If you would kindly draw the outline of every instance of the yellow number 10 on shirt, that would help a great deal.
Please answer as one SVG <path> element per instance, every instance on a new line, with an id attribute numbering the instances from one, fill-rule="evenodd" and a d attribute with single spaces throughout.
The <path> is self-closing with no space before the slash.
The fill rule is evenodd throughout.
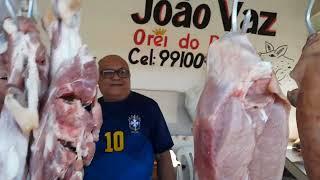
<path id="1" fill-rule="evenodd" d="M 107 132 L 105 133 L 106 141 L 106 145 L 105 152 L 111 152 L 115 151 L 118 152 L 123 151 L 124 147 L 124 133 L 121 131 L 116 131 L 114 132 Z"/>

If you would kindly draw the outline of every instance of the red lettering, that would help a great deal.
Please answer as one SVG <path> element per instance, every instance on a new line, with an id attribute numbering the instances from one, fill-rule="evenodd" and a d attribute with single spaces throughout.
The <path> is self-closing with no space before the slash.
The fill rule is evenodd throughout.
<path id="1" fill-rule="evenodd" d="M 168 37 L 163 35 L 161 35 L 147 34 L 143 29 L 139 29 L 135 31 L 133 38 L 134 43 L 137 45 L 142 45 L 153 46 L 153 45 L 157 47 L 161 46 L 163 47 L 167 47 L 168 39 Z"/>
<path id="2" fill-rule="evenodd" d="M 209 45 L 214 42 L 214 41 L 219 40 L 219 36 L 215 35 L 211 35 L 210 38 Z"/>
<path id="3" fill-rule="evenodd" d="M 190 47 L 194 50 L 198 48 L 199 46 L 199 41 L 196 39 L 192 39 L 190 43 Z"/>
<path id="4" fill-rule="evenodd" d="M 148 36 L 148 41 L 147 45 L 150 46 L 151 42 L 154 37 L 155 36 L 151 34 L 149 35 Z"/>
<path id="5" fill-rule="evenodd" d="M 190 35 L 188 32 L 187 37 L 183 38 L 182 37 L 179 41 L 179 47 L 182 49 L 188 49 L 189 45 Z"/>
<path id="6" fill-rule="evenodd" d="M 134 42 L 136 45 L 140 45 L 143 44 L 144 41 L 146 36 L 145 31 L 143 29 L 139 29 L 135 32 L 134 37 Z M 140 35 L 141 37 L 139 38 L 138 36 Z"/>
<path id="7" fill-rule="evenodd" d="M 164 42 L 164 47 L 167 47 L 167 36 L 163 36 L 165 37 Z"/>
<path id="8" fill-rule="evenodd" d="M 155 46 L 161 46 L 161 42 L 163 41 L 163 37 L 161 36 L 155 36 L 154 41 Z"/>

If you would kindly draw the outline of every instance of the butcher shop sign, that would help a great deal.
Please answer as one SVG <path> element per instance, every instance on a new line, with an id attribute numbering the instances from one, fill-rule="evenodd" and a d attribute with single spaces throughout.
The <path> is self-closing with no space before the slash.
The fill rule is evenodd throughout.
<path id="1" fill-rule="evenodd" d="M 129 53 L 128 58 L 131 64 L 151 65 L 191 68 L 201 68 L 205 63 L 205 55 L 197 50 L 200 46 L 209 47 L 207 46 L 219 38 L 219 34 L 211 34 L 205 41 L 201 41 L 189 33 L 172 36 L 166 35 L 166 31 L 170 31 L 171 27 L 167 29 L 167 25 L 170 24 L 175 28 L 197 29 L 199 30 L 206 29 L 210 23 L 214 23 L 218 24 L 218 22 L 210 21 L 214 10 L 208 4 L 204 3 L 194 6 L 193 6 L 187 1 L 171 1 L 163 0 L 159 1 L 149 0 L 145 0 L 145 5 L 144 12 L 138 12 L 131 14 L 132 23 L 143 25 L 133 33 L 133 41 L 136 47 L 132 48 Z M 251 19 L 252 25 L 247 32 L 250 33 L 265 36 L 276 36 L 276 31 L 273 26 L 277 20 L 277 12 L 261 11 L 251 9 L 252 18 Z M 228 6 L 228 2 L 225 0 L 218 0 L 220 14 L 223 25 L 224 31 L 230 31 L 231 27 L 231 15 Z M 151 18 L 158 27 L 149 32 L 142 27 L 151 24 Z M 148 55 L 141 55 L 140 50 L 141 45 L 149 46 L 150 50 Z M 238 14 L 241 10 L 245 14 L 249 9 L 242 9 L 244 2 L 238 2 Z M 171 51 L 168 47 L 168 43 L 173 44 L 179 49 Z M 153 48 L 158 48 L 159 52 L 155 53 Z M 259 25 L 259 20 L 263 23 Z M 243 22 L 239 24 L 242 26 Z"/>
<path id="2" fill-rule="evenodd" d="M 132 85 L 136 88 L 176 90 L 183 91 L 191 87 L 193 83 L 203 79 L 206 66 L 206 56 L 209 44 L 214 43 L 231 29 L 231 0 L 167 0 L 110 0 L 106 1 L 92 0 L 84 1 L 81 31 L 85 41 L 93 52 L 99 59 L 107 54 L 118 54 L 128 61 L 132 74 Z M 280 58 L 286 61 L 292 61 L 296 62 L 299 57 L 307 36 L 304 20 L 304 14 L 307 2 L 299 0 L 238 0 L 238 27 L 242 27 L 244 16 L 249 9 L 252 15 L 247 33 L 250 40 L 258 52 L 265 57 L 273 52 L 277 54 L 272 61 L 276 61 Z M 292 62 L 284 63 L 286 66 Z M 270 49 L 272 44 L 274 51 Z"/>

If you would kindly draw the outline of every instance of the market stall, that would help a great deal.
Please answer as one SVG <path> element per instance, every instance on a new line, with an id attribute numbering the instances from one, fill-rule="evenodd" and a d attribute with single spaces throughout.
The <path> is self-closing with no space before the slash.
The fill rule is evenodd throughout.
<path id="1" fill-rule="evenodd" d="M 316 32 L 320 29 L 320 2 L 295 0 L 248 0 L 244 1 L 220 0 L 187 1 L 177 0 L 141 0 L 137 1 L 101 0 L 80 1 L 76 0 L 39 1 L 33 0 L 0 0 L 0 81 L 4 84 L 3 107 L 0 118 L 0 179 L 21 180 L 28 176 L 32 179 L 60 179 L 84 178 L 84 168 L 90 165 L 95 153 L 95 145 L 99 139 L 99 133 L 103 119 L 100 105 L 96 99 L 103 97 L 98 87 L 99 74 L 98 61 L 107 54 L 116 54 L 124 58 L 129 65 L 131 77 L 131 89 L 153 99 L 160 107 L 174 143 L 171 153 L 178 179 L 211 178 L 249 178 L 249 173 L 252 179 L 266 179 L 265 173 L 276 179 L 281 178 L 284 170 L 289 172 L 292 176 L 282 178 L 308 179 L 300 149 L 291 147 L 299 138 L 297 126 L 296 108 L 290 104 L 286 96 L 287 92 L 297 88 L 297 82 L 290 75 L 300 58 L 311 28 Z M 238 112 L 233 98 L 242 105 Z M 157 177 L 157 163 L 154 163 L 154 178 Z M 265 144 L 278 147 L 267 151 Z M 238 126 L 233 126 L 230 119 L 234 119 Z M 234 58 L 241 63 L 233 65 Z M 279 161 L 278 164 L 271 168 L 271 164 Z M 274 107 L 280 107 L 280 111 L 275 111 Z M 276 127 L 267 133 L 269 127 Z M 308 16 L 311 22 L 305 23 Z M 204 120 L 212 123 L 202 124 Z M 221 155 L 227 151 L 229 155 Z"/>

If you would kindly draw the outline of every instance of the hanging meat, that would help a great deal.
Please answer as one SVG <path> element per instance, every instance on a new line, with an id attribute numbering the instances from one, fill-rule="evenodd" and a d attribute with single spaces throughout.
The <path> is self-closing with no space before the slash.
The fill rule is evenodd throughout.
<path id="1" fill-rule="evenodd" d="M 290 102 L 296 109 L 297 124 L 300 141 L 296 146 L 300 146 L 307 175 L 310 180 L 316 180 L 320 179 L 320 157 L 319 153 L 320 149 L 320 125 L 319 121 L 320 111 L 320 98 L 319 84 L 318 86 L 320 71 L 319 73 L 320 62 L 319 64 L 320 56 L 320 34 L 313 28 L 310 17 L 312 8 L 315 2 L 314 0 L 308 0 L 308 7 L 306 11 L 305 18 L 307 29 L 309 33 L 307 41 L 302 50 L 302 53 L 297 64 L 296 65 L 290 75 L 295 81 L 298 87 L 297 89 L 290 91 L 287 95 Z"/>
<path id="2" fill-rule="evenodd" d="M 8 73 L 8 69 L 6 64 L 8 60 L 7 59 L 7 52 L 6 54 L 7 48 L 7 43 L 6 38 L 4 32 L 1 33 L 2 26 L 0 29 L 0 113 L 1 111 L 3 106 L 4 100 L 6 93 L 7 85 Z"/>
<path id="3" fill-rule="evenodd" d="M 296 106 L 296 111 L 298 130 L 301 143 L 302 153 L 307 174 L 310 180 L 316 180 L 320 179 L 320 163 L 319 165 L 320 159 L 319 153 L 320 151 L 320 138 L 319 133 L 320 125 L 319 121 L 320 111 L 320 93 L 318 84 L 320 75 L 319 71 L 320 63 L 320 37 L 319 33 L 315 33 L 310 35 L 302 51 L 302 53 L 298 62 L 293 70 L 290 75 L 296 82 L 299 88 L 288 93 L 288 97 L 292 105 Z"/>
<path id="4" fill-rule="evenodd" d="M 286 148 L 288 141 L 288 119 L 290 107 L 289 103 L 283 95 L 273 72 L 271 64 L 260 59 L 252 45 L 245 34 L 233 31 L 227 34 L 221 39 L 213 43 L 209 48 L 207 59 L 208 74 L 204 89 L 198 102 L 196 120 L 194 124 L 195 170 L 197 177 L 202 180 L 281 180 L 284 168 Z"/>
<path id="5" fill-rule="evenodd" d="M 96 102 L 98 73 L 95 59 L 89 53 L 87 47 L 83 44 L 79 33 L 80 19 L 80 0 L 54 0 L 53 3 L 53 11 L 43 18 L 43 24 L 51 39 L 50 70 L 50 84 L 45 102 L 41 112 L 40 127 L 34 131 L 34 140 L 31 147 L 31 151 L 30 172 L 31 180 L 54 180 L 58 179 L 73 180 L 81 180 L 83 177 L 83 167 L 90 164 L 95 151 L 95 142 L 98 141 L 99 132 L 102 122 L 102 118 L 100 105 Z"/>
<path id="6" fill-rule="evenodd" d="M 7 18 L 3 23 L 3 30 L 7 33 L 8 47 L 6 51 L 1 56 L 1 65 L 8 74 L 8 88 L 1 113 L 0 122 L 0 179 L 5 179 L 9 180 L 13 179 L 20 180 L 26 177 L 27 168 L 26 161 L 28 150 L 29 139 L 31 130 L 38 127 L 39 121 L 38 107 L 40 98 L 43 97 L 47 87 L 48 81 L 47 77 L 48 73 L 48 64 L 46 56 L 46 50 L 39 37 L 39 31 L 35 28 L 35 24 L 32 20 L 22 17 L 18 17 L 16 24 L 12 18 Z"/>

